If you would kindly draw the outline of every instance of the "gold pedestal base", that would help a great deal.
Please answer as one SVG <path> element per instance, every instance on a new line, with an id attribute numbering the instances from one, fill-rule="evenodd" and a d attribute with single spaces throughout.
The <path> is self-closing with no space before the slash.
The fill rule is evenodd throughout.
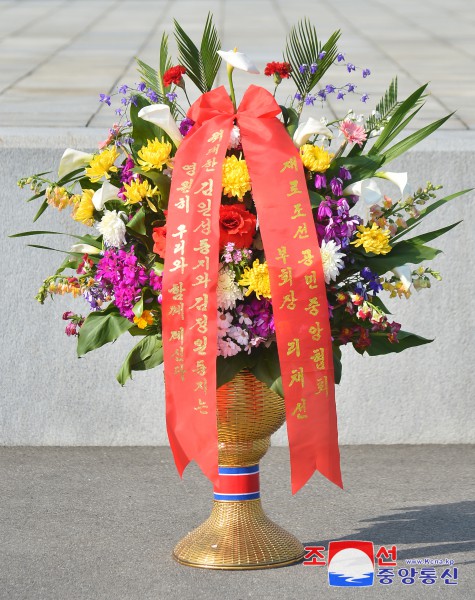
<path id="1" fill-rule="evenodd" d="M 202 568 L 236 570 L 278 567 L 299 562 L 304 556 L 303 546 L 295 537 L 271 521 L 263 512 L 260 500 L 230 502 L 215 501 L 211 515 L 204 523 L 186 536 L 176 546 L 172 555 L 180 564 Z"/>

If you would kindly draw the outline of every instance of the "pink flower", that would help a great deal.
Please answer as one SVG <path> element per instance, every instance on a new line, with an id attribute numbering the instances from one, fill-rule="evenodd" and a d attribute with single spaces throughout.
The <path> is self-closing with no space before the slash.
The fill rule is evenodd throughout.
<path id="1" fill-rule="evenodd" d="M 349 120 L 344 120 L 340 125 L 340 130 L 343 134 L 349 143 L 356 143 L 360 146 L 362 146 L 363 142 L 367 139 L 367 135 L 363 127 Z"/>

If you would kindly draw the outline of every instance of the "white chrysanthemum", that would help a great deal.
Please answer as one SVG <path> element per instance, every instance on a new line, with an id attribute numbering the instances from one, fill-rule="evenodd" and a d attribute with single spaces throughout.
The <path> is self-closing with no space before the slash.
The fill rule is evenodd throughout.
<path id="1" fill-rule="evenodd" d="M 125 244 L 126 240 L 125 231 L 126 233 L 126 227 L 121 215 L 125 213 L 112 210 L 113 211 L 105 210 L 104 215 L 97 226 L 98 231 L 102 234 L 105 245 L 119 248 Z"/>
<path id="2" fill-rule="evenodd" d="M 327 285 L 331 281 L 335 281 L 340 271 L 344 266 L 343 258 L 345 254 L 337 251 L 341 248 L 332 239 L 327 243 L 324 239 L 320 248 L 322 260 L 325 282 Z"/>
<path id="3" fill-rule="evenodd" d="M 217 305 L 219 309 L 228 310 L 234 308 L 237 300 L 243 300 L 243 293 L 240 287 L 235 281 L 235 272 L 227 268 L 222 268 L 219 272 L 217 286 Z"/>
<path id="4" fill-rule="evenodd" d="M 239 147 L 241 143 L 241 137 L 240 128 L 236 125 L 234 125 L 231 131 L 229 143 L 229 148 L 231 149 L 235 149 Z"/>

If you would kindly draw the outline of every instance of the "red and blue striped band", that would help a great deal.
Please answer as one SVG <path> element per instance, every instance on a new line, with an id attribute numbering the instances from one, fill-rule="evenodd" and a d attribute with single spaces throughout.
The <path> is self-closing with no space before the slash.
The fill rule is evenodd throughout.
<path id="1" fill-rule="evenodd" d="M 240 467 L 218 466 L 219 477 L 214 487 L 214 499 L 220 501 L 235 501 L 254 500 L 260 498 L 259 475 L 259 464 L 250 466 Z"/>

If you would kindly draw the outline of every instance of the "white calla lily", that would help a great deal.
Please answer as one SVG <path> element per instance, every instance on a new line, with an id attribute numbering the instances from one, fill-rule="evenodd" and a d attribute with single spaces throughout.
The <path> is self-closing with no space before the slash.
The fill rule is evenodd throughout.
<path id="1" fill-rule="evenodd" d="M 310 117 L 306 122 L 298 125 L 293 137 L 293 143 L 298 148 L 305 144 L 311 136 L 316 135 L 324 136 L 330 140 L 332 137 L 332 132 L 320 121 Z"/>
<path id="2" fill-rule="evenodd" d="M 117 195 L 120 190 L 115 186 L 114 186 L 107 180 L 103 183 L 102 187 L 95 191 L 92 197 L 92 202 L 96 210 L 99 211 L 103 210 L 105 203 L 109 200 L 117 199 L 119 197 Z"/>
<path id="3" fill-rule="evenodd" d="M 385 179 L 395 184 L 399 189 L 401 194 L 401 198 L 410 194 L 410 187 L 408 183 L 408 176 L 407 172 L 378 172 L 374 175 L 380 178 Z"/>
<path id="4" fill-rule="evenodd" d="M 139 111 L 138 116 L 143 119 L 156 125 L 167 133 L 177 147 L 181 144 L 183 137 L 174 119 L 171 114 L 170 107 L 165 104 L 153 104 L 144 107 Z"/>
<path id="5" fill-rule="evenodd" d="M 374 205 L 380 205 L 383 199 L 383 195 L 375 179 L 373 178 L 368 178 L 354 183 L 346 187 L 343 191 L 343 195 L 355 195 L 360 197 L 357 202 L 350 211 L 350 215 L 356 215 L 361 217 L 366 224 L 370 217 L 370 207 Z"/>
<path id="6" fill-rule="evenodd" d="M 88 165 L 94 156 L 93 154 L 80 151 L 69 148 L 67 148 L 64 152 L 59 164 L 58 177 L 60 179 L 72 172 Z"/>
<path id="7" fill-rule="evenodd" d="M 226 63 L 232 67 L 251 73 L 256 74 L 260 73 L 256 66 L 246 54 L 232 50 L 228 51 L 224 51 L 218 50 L 217 52 Z"/>
<path id="8" fill-rule="evenodd" d="M 98 255 L 101 253 L 101 249 L 95 247 L 91 245 L 85 244 L 75 244 L 70 248 L 70 252 L 74 252 L 84 254 L 94 255 Z"/>
<path id="9" fill-rule="evenodd" d="M 405 291 L 409 290 L 412 284 L 412 270 L 409 264 L 405 264 L 401 266 L 393 269 L 392 271 L 396 277 L 400 279 L 404 286 Z"/>

